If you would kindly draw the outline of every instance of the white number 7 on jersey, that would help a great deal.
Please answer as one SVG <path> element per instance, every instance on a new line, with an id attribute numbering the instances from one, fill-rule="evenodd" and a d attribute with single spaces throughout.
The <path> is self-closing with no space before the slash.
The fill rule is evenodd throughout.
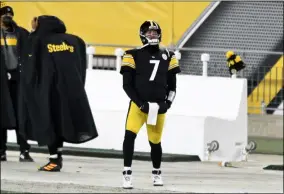
<path id="1" fill-rule="evenodd" d="M 159 66 L 160 60 L 150 60 L 150 64 L 155 64 L 150 78 L 149 80 L 152 81 L 154 80 Z"/>

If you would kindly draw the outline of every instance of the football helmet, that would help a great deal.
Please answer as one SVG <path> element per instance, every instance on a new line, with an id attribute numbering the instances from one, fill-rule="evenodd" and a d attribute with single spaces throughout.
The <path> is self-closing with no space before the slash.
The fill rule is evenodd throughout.
<path id="1" fill-rule="evenodd" d="M 146 20 L 140 27 L 140 33 L 139 31 L 140 38 L 143 44 L 144 45 L 148 44 L 149 45 L 157 45 L 161 42 L 162 32 L 160 27 L 158 23 L 152 20 Z"/>

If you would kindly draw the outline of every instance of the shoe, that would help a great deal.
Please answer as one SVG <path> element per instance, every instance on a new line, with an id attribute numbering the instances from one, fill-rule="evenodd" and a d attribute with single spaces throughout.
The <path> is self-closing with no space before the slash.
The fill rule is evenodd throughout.
<path id="1" fill-rule="evenodd" d="M 132 171 L 130 170 L 126 170 L 128 171 L 123 171 L 123 188 L 126 189 L 131 189 L 133 188 L 132 181 Z"/>
<path id="2" fill-rule="evenodd" d="M 1 154 L 1 163 L 3 161 L 7 161 L 7 159 L 6 154 Z"/>
<path id="3" fill-rule="evenodd" d="M 33 158 L 30 156 L 29 151 L 23 151 L 25 152 L 21 152 L 19 159 L 20 162 L 34 162 Z"/>
<path id="4" fill-rule="evenodd" d="M 42 171 L 55 172 L 60 172 L 60 169 L 61 171 L 63 165 L 62 162 L 62 158 L 55 158 L 57 159 L 50 158 L 48 163 L 45 165 L 39 168 L 38 171 Z"/>
<path id="5" fill-rule="evenodd" d="M 163 182 L 161 174 L 161 170 L 153 170 L 152 173 L 153 186 L 163 186 Z"/>

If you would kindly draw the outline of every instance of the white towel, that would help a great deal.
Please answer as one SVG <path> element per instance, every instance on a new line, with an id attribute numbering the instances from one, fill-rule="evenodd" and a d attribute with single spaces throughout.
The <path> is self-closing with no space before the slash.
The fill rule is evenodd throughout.
<path id="1" fill-rule="evenodd" d="M 147 121 L 147 124 L 152 125 L 156 125 L 158 113 L 159 107 L 160 106 L 156 103 L 149 103 L 149 109 Z"/>

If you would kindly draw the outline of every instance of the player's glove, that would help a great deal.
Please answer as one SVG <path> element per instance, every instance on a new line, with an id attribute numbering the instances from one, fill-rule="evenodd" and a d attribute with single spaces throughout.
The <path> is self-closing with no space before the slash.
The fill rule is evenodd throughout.
<path id="1" fill-rule="evenodd" d="M 158 103 L 159 107 L 158 114 L 162 114 L 166 113 L 169 108 L 169 106 L 167 102 L 165 101 L 161 102 Z"/>
<path id="2" fill-rule="evenodd" d="M 169 91 L 166 99 L 166 102 L 168 106 L 168 109 L 172 107 L 171 106 L 175 98 L 176 92 L 174 91 Z"/>
<path id="3" fill-rule="evenodd" d="M 147 102 L 143 102 L 145 103 L 141 103 L 143 104 L 139 107 L 141 111 L 147 114 L 148 114 L 149 110 L 149 103 Z"/>
<path id="4" fill-rule="evenodd" d="M 168 109 L 171 108 L 172 102 L 170 100 L 166 100 L 167 106 L 168 104 Z"/>

